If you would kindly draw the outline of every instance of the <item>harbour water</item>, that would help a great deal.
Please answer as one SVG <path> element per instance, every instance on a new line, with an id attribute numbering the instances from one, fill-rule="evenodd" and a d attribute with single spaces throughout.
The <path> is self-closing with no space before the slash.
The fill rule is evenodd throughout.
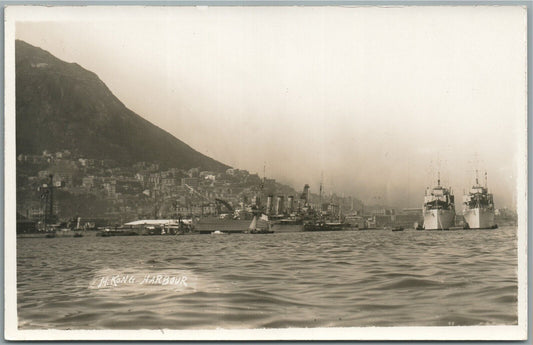
<path id="1" fill-rule="evenodd" d="M 162 329 L 269 328 L 305 327 L 489 325 L 517 324 L 517 272 L 516 227 L 501 227 L 495 230 L 421 231 L 409 230 L 397 232 L 381 230 L 297 233 L 280 233 L 265 235 L 235 234 L 224 236 L 209 235 L 59 238 L 17 238 L 17 275 L 19 328 L 24 329 Z"/>

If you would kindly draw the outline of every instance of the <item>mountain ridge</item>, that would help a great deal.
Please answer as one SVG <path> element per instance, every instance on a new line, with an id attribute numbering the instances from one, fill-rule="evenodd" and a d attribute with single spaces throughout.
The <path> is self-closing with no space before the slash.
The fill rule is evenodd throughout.
<path id="1" fill-rule="evenodd" d="M 58 151 L 66 149 L 89 158 L 100 159 L 110 159 L 122 164 L 133 164 L 141 161 L 157 163 L 164 168 L 188 168 L 199 167 L 206 170 L 222 171 L 230 167 L 197 151 L 177 138 L 127 108 L 94 72 L 87 70 L 78 64 L 62 61 L 43 49 L 33 46 L 21 40 L 16 40 L 16 138 L 17 154 L 40 154 L 43 150 Z"/>

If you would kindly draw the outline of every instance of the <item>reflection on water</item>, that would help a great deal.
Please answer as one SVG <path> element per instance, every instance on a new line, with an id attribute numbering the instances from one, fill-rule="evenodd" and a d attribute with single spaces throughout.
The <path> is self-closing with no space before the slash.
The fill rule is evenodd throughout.
<path id="1" fill-rule="evenodd" d="M 443 231 L 366 231 L 291 233 L 264 235 L 237 234 L 228 236 L 191 235 L 187 236 L 54 238 L 50 239 L 21 238 L 17 240 L 18 317 L 20 329 L 185 329 L 383 326 L 427 326 L 505 324 L 517 324 L 517 275 L 516 227 L 503 227 L 497 230 Z"/>

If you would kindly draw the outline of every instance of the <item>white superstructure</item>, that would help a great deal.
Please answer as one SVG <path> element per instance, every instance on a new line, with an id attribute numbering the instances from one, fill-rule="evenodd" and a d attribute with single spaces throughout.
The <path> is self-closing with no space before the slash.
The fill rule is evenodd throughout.
<path id="1" fill-rule="evenodd" d="M 437 185 L 431 191 L 427 188 L 424 203 L 423 211 L 424 223 L 423 228 L 427 230 L 445 230 L 454 226 L 455 222 L 455 211 L 454 196 L 450 190 L 440 185 L 440 176 Z"/>
<path id="2" fill-rule="evenodd" d="M 494 206 L 493 195 L 488 192 L 486 177 L 486 172 L 485 175 L 485 185 L 484 187 L 480 185 L 477 176 L 475 185 L 470 190 L 468 194 L 463 197 L 464 212 L 463 210 L 465 222 L 468 228 L 475 229 L 482 229 L 493 228 L 495 227 L 494 216 Z"/>

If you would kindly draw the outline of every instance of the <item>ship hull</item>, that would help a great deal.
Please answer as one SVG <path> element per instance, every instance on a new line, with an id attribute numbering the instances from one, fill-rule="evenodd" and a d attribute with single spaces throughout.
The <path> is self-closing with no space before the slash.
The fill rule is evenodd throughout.
<path id="1" fill-rule="evenodd" d="M 473 229 L 487 229 L 495 227 L 494 218 L 494 211 L 482 208 L 474 208 L 465 210 L 464 215 L 465 222 L 468 226 L 468 228 Z"/>
<path id="2" fill-rule="evenodd" d="M 343 223 L 308 223 L 303 226 L 303 231 L 309 232 L 310 231 L 340 231 L 345 229 L 348 227 L 347 224 Z"/>
<path id="3" fill-rule="evenodd" d="M 193 231 L 206 234 L 216 231 L 227 233 L 242 233 L 250 231 L 251 220 L 229 219 L 220 219 L 213 218 L 209 219 L 203 219 L 193 224 Z M 268 223 L 261 221 L 257 221 L 257 228 L 262 229 L 268 228 Z"/>
<path id="4" fill-rule="evenodd" d="M 435 209 L 431 210 L 424 211 L 424 230 L 444 230 L 449 229 L 454 226 L 455 220 L 455 211 L 452 210 Z"/>
<path id="5" fill-rule="evenodd" d="M 274 232 L 278 233 L 285 232 L 299 232 L 303 231 L 303 224 L 292 224 L 274 223 L 271 228 Z"/>

